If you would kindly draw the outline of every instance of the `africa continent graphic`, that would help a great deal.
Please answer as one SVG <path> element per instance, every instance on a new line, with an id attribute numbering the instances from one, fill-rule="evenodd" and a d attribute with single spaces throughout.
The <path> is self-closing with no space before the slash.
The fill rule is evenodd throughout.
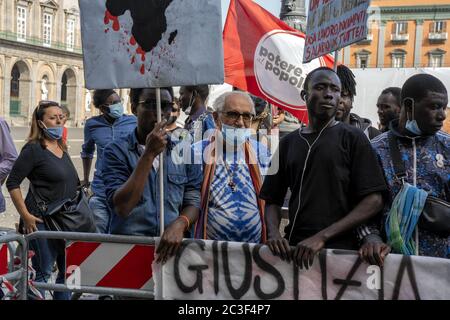
<path id="1" fill-rule="evenodd" d="M 106 8 L 111 15 L 115 17 L 121 16 L 129 9 L 133 24 L 131 32 L 134 38 L 144 52 L 150 52 L 158 43 L 167 29 L 167 23 L 165 14 L 166 10 L 172 2 L 174 0 L 129 0 L 125 1 L 121 0 L 106 0 Z M 169 40 L 169 44 L 171 44 L 177 35 L 177 29 L 170 34 Z"/>

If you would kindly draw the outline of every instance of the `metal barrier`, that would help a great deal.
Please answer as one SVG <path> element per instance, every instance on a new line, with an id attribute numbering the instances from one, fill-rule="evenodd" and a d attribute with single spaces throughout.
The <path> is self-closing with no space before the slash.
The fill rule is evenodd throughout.
<path id="1" fill-rule="evenodd" d="M 19 288 L 18 288 L 20 300 L 27 300 L 28 278 L 28 245 L 26 240 L 23 235 L 17 234 L 7 234 L 0 237 L 0 243 L 7 244 L 11 259 L 9 265 L 9 273 L 2 275 L 6 280 L 11 281 L 19 281 Z M 20 251 L 21 265 L 19 269 L 13 272 L 14 264 L 14 257 L 17 253 L 17 251 Z M 13 250 L 12 246 L 10 246 L 10 242 L 17 242 L 21 246 L 19 250 Z"/>
<path id="2" fill-rule="evenodd" d="M 66 232 L 39 231 L 25 236 L 25 240 L 28 242 L 35 239 L 44 239 L 78 241 L 94 242 L 109 243 L 141 245 L 155 245 L 155 239 L 150 237 L 136 236 L 113 235 L 105 234 L 86 233 Z M 149 290 L 106 287 L 80 286 L 78 288 L 70 287 L 65 284 L 56 284 L 40 282 L 33 282 L 33 284 L 36 288 L 44 290 L 50 290 L 62 292 L 89 293 L 104 295 L 109 294 L 119 296 L 126 296 L 132 298 L 143 298 L 154 299 L 154 292 Z"/>

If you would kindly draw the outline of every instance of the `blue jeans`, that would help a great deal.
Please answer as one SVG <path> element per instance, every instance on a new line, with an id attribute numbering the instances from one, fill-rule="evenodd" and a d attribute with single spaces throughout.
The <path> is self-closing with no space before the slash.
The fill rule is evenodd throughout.
<path id="1" fill-rule="evenodd" d="M 36 282 L 46 282 L 50 279 L 55 261 L 57 262 L 58 273 L 56 281 L 57 284 L 64 284 L 65 268 L 65 255 L 64 251 L 55 247 L 52 242 L 46 239 L 35 239 L 30 241 L 29 249 L 34 251 L 35 255 L 32 259 L 32 265 L 36 272 Z M 70 300 L 71 292 L 58 292 L 54 291 L 54 300 Z M 38 222 L 37 227 L 39 231 L 45 231 L 46 229 L 44 224 Z M 45 291 L 41 290 L 42 293 L 45 297 Z"/>
<path id="2" fill-rule="evenodd" d="M 97 196 L 92 196 L 89 201 L 89 205 L 94 214 L 94 218 L 98 233 L 106 234 L 110 234 L 111 219 L 111 215 L 110 210 L 108 206 L 106 198 L 101 197 Z"/>

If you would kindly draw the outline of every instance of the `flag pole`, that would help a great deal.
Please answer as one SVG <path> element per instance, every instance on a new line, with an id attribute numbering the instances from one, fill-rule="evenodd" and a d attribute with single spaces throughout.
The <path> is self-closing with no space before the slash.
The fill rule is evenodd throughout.
<path id="1" fill-rule="evenodd" d="M 160 197 L 159 201 L 160 223 L 160 237 L 161 237 L 164 231 L 164 185 L 163 172 L 164 168 L 163 164 L 164 152 L 162 152 L 159 156 L 159 185 Z M 160 88 L 156 88 L 156 92 L 157 112 L 157 121 L 159 124 L 162 120 L 161 103 L 161 92 Z"/>
<path id="2" fill-rule="evenodd" d="M 160 223 L 160 239 L 164 232 L 164 174 L 164 151 L 160 153 L 159 158 L 159 194 L 160 196 L 159 201 Z M 162 120 L 161 101 L 161 92 L 160 88 L 156 88 L 157 115 L 157 121 L 159 124 Z M 161 276 L 160 281 L 161 279 L 160 287 L 161 296 L 163 299 L 164 295 L 163 274 L 164 265 L 161 265 Z"/>
<path id="3" fill-rule="evenodd" d="M 334 54 L 334 63 L 333 70 L 336 71 L 337 69 L 338 57 L 339 53 L 339 49 L 335 51 Z"/>

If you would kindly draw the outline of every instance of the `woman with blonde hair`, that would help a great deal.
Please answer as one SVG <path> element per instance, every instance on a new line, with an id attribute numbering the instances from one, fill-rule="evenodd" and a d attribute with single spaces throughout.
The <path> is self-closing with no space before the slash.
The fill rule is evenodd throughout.
<path id="1" fill-rule="evenodd" d="M 26 234 L 46 229 L 42 219 L 42 213 L 35 199 L 36 194 L 46 204 L 54 203 L 66 199 L 72 199 L 76 197 L 79 184 L 79 179 L 75 168 L 67 152 L 66 145 L 62 139 L 63 129 L 63 117 L 61 108 L 57 102 L 49 101 L 41 101 L 33 112 L 31 130 L 26 144 L 21 151 L 12 169 L 6 184 L 12 200 L 20 216 L 19 231 Z M 65 270 L 64 251 L 55 247 L 53 242 L 43 239 L 30 241 L 30 249 L 36 252 L 32 262 L 37 274 L 36 281 L 45 282 L 50 278 L 55 261 L 57 262 L 58 272 L 57 283 L 63 283 Z M 21 191 L 20 186 L 26 177 L 30 182 L 30 189 L 24 201 Z M 54 299 L 69 299 L 69 293 L 55 293 Z"/>

